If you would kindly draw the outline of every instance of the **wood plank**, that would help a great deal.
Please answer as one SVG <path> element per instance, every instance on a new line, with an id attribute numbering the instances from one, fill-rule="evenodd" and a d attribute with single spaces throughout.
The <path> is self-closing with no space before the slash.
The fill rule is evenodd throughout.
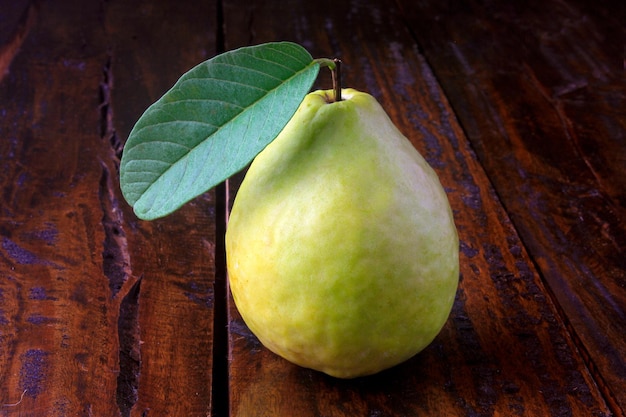
<path id="1" fill-rule="evenodd" d="M 571 339 L 528 254 L 475 155 L 433 73 L 403 23 L 403 13 L 380 0 L 364 4 L 323 1 L 314 3 L 294 0 L 279 5 L 245 6 L 235 1 L 224 2 L 227 48 L 273 40 L 291 40 L 304 44 L 315 57 L 342 57 L 345 85 L 370 92 L 377 97 L 392 119 L 434 167 L 449 194 L 461 240 L 461 283 L 451 317 L 440 335 L 427 349 L 406 363 L 375 376 L 345 381 L 332 378 L 290 364 L 267 351 L 249 331 L 230 300 L 230 412 L 232 416 L 291 415 L 295 416 L 414 415 L 534 415 L 607 416 L 609 410 Z M 329 77 L 322 75 L 319 83 L 328 86 Z M 230 194 L 236 193 L 236 180 Z"/>
<path id="2" fill-rule="evenodd" d="M 84 25 L 98 20 L 99 6 L 66 1 L 38 4 L 35 21 L 29 24 L 0 84 L 1 111 L 2 198 L 0 284 L 1 309 L 0 322 L 0 395 L 3 415 L 82 415 L 119 416 L 117 393 L 119 369 L 117 324 L 120 301 L 127 291 L 123 284 L 129 280 L 123 258 L 112 254 L 123 242 L 123 235 L 113 235 L 117 221 L 109 210 L 115 203 L 111 196 L 113 166 L 110 162 L 110 146 L 100 138 L 99 88 L 106 56 L 102 48 L 102 34 L 95 25 Z"/>
<path id="3" fill-rule="evenodd" d="M 0 80 L 0 180 L 1 186 L 0 263 L 0 415 L 90 416 L 209 415 L 211 407 L 215 214 L 213 193 L 203 196 L 169 218 L 151 223 L 137 221 L 120 195 L 117 176 L 119 151 L 138 115 L 186 70 L 215 52 L 214 2 L 174 6 L 171 2 L 87 2 L 66 0 L 55 2 L 33 2 L 13 24 L 15 29 L 2 39 L 19 48 L 0 47 L 9 71 Z"/>
<path id="4" fill-rule="evenodd" d="M 449 98 L 462 125 L 539 270 L 566 316 L 581 350 L 610 401 L 616 414 L 623 415 L 626 410 L 626 265 L 626 89 L 623 67 L 623 17 L 616 10 L 624 9 L 621 2 L 610 1 L 601 6 L 582 1 L 535 1 L 511 4 L 496 2 L 465 2 L 462 13 L 451 4 L 432 1 L 419 3 L 402 1 L 404 14 Z"/>
<path id="5" fill-rule="evenodd" d="M 128 406 L 131 416 L 207 416 L 212 410 L 214 291 L 215 265 L 215 194 L 211 192 L 195 200 L 168 217 L 152 222 L 139 221 L 130 211 L 126 204 L 122 204 L 127 232 L 128 248 L 133 274 L 141 278 L 140 290 L 130 305 L 135 311 L 136 333 L 131 336 L 128 347 L 134 353 L 131 363 L 134 373 Z M 105 3 L 104 21 L 111 54 L 110 141 L 121 146 L 138 118 L 148 106 L 162 95 L 186 71 L 214 54 L 216 50 L 216 2 L 120 1 Z"/>

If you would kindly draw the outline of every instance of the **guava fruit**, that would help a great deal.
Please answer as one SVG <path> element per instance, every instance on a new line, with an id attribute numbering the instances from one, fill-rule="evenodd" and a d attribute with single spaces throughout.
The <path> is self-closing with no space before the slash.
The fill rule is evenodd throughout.
<path id="1" fill-rule="evenodd" d="M 267 348 L 295 364 L 341 378 L 350 378 L 373 374 L 409 359 L 430 344 L 440 331 L 449 316 L 458 284 L 459 268 L 459 241 L 448 199 L 435 172 L 393 124 L 381 106 L 371 95 L 345 88 L 342 101 L 333 101 L 333 91 L 316 91 L 308 94 L 287 126 L 253 161 L 235 198 L 226 233 L 226 252 L 230 286 L 235 303 L 247 326 Z"/>

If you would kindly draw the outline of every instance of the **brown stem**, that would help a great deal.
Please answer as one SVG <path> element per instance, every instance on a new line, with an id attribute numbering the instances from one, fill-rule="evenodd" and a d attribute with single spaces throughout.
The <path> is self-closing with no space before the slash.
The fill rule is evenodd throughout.
<path id="1" fill-rule="evenodd" d="M 335 67 L 331 71 L 332 80 L 335 98 L 335 102 L 342 101 L 341 90 L 341 60 L 336 58 L 332 61 L 335 63 Z"/>

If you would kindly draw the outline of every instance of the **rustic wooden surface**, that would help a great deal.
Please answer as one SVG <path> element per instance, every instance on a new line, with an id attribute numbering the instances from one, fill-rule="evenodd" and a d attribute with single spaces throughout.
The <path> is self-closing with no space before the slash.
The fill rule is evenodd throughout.
<path id="1" fill-rule="evenodd" d="M 625 416 L 626 406 L 626 93 L 623 42 L 623 6 L 617 1 L 550 0 L 522 2 L 382 1 L 169 1 L 161 0 L 53 1 L 0 0 L 0 416 L 533 416 Z M 273 40 L 301 42 L 315 57 L 342 57 L 345 85 L 373 93 L 399 127 L 437 171 L 449 195 L 461 241 L 461 283 L 450 319 L 432 346 L 406 363 L 372 377 L 344 381 L 293 366 L 264 349 L 242 322 L 227 292 L 222 242 L 226 213 L 242 175 L 198 198 L 171 216 L 154 222 L 138 221 L 120 195 L 117 170 L 121 148 L 136 118 L 187 69 L 221 51 Z M 331 77 L 322 72 L 315 87 L 327 87 Z"/>

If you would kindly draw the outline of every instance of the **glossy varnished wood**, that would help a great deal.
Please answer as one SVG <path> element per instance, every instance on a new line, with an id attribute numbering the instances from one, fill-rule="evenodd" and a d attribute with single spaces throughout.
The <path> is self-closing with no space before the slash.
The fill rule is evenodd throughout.
<path id="1" fill-rule="evenodd" d="M 214 12 L 210 3 L 176 8 L 144 2 L 63 2 L 26 2 L 13 14 L 3 38 L 14 47 L 2 49 L 2 63 L 8 68 L 0 83 L 2 172 L 0 287 L 0 403 L 0 415 L 48 416 L 207 415 L 211 407 L 213 256 L 216 224 L 211 193 L 170 218 L 152 223 L 139 222 L 120 196 L 117 171 L 120 148 L 137 116 L 187 69 L 213 52 L 215 27 L 204 18 Z"/>
<path id="2" fill-rule="evenodd" d="M 563 311 L 564 318 L 589 366 L 600 380 L 606 393 L 620 410 L 626 410 L 626 296 L 626 227 L 626 86 L 622 59 L 610 59 L 623 53 L 623 19 L 610 7 L 595 7 L 583 1 L 547 2 L 540 1 L 502 5 L 497 2 L 465 2 L 462 12 L 451 4 L 431 2 L 417 6 L 413 2 L 402 1 L 402 10 L 439 79 L 472 145 L 553 296 Z"/>
<path id="3" fill-rule="evenodd" d="M 626 247 L 626 128 L 622 22 L 619 2 L 556 1 L 507 2 L 383 1 L 345 2 L 288 0 L 262 2 L 224 1 L 0 1 L 0 415 L 5 416 L 517 416 L 623 416 L 625 411 Z M 342 57 L 345 85 L 373 93 L 394 121 L 439 174 L 449 196 L 461 240 L 461 283 L 450 319 L 433 344 L 408 362 L 375 376 L 343 381 L 289 364 L 266 350 L 245 326 L 226 290 L 223 252 L 224 219 L 242 174 L 229 181 L 228 193 L 221 187 L 195 200 L 171 216 L 151 223 L 138 220 L 124 201 L 117 186 L 120 150 L 138 116 L 188 68 L 223 50 L 274 40 L 301 42 L 315 57 Z M 315 87 L 330 88 L 330 75 L 323 69 Z"/>
<path id="4" fill-rule="evenodd" d="M 606 415 L 609 410 L 561 317 L 560 306 L 554 305 L 531 256 L 526 250 L 476 157 L 451 104 L 439 86 L 438 76 L 415 44 L 412 25 L 404 25 L 405 14 L 400 10 L 370 0 L 367 8 L 353 5 L 291 3 L 288 7 L 249 8 L 246 13 L 226 14 L 226 26 L 239 26 L 241 17 L 255 23 L 249 30 L 254 43 L 279 38 L 291 38 L 306 43 L 319 55 L 330 52 L 343 58 L 346 84 L 373 93 L 381 102 L 397 125 L 414 143 L 438 172 L 449 195 L 460 234 L 462 251 L 461 266 L 462 280 L 457 300 L 450 321 L 434 344 L 412 361 L 382 376 L 346 383 L 294 368 L 259 347 L 231 305 L 231 415 L 282 415 L 296 408 L 299 415 L 435 415 L 443 408 L 446 415 Z M 235 46 L 250 39 L 227 36 L 226 40 Z M 281 25 L 267 25 L 278 14 Z M 323 15 L 313 12 L 319 7 L 327 11 Z M 242 354 L 252 349 L 254 355 Z"/>
<path id="5" fill-rule="evenodd" d="M 132 416 L 204 416 L 211 413 L 212 402 L 214 294 L 216 223 L 214 192 L 209 192 L 170 217 L 152 222 L 138 221 L 124 203 L 126 228 L 134 232 L 127 245 L 133 273 L 141 278 L 141 287 L 136 300 L 138 333 L 132 346 L 140 352 L 136 369 L 136 380 L 131 385 Z M 107 2 L 103 13 L 111 60 L 111 127 L 117 137 L 114 142 L 123 142 L 139 115 L 172 85 L 184 71 L 215 54 L 217 22 L 210 17 L 216 15 L 216 3 L 212 1 L 183 3 L 142 1 L 128 2 Z"/>

